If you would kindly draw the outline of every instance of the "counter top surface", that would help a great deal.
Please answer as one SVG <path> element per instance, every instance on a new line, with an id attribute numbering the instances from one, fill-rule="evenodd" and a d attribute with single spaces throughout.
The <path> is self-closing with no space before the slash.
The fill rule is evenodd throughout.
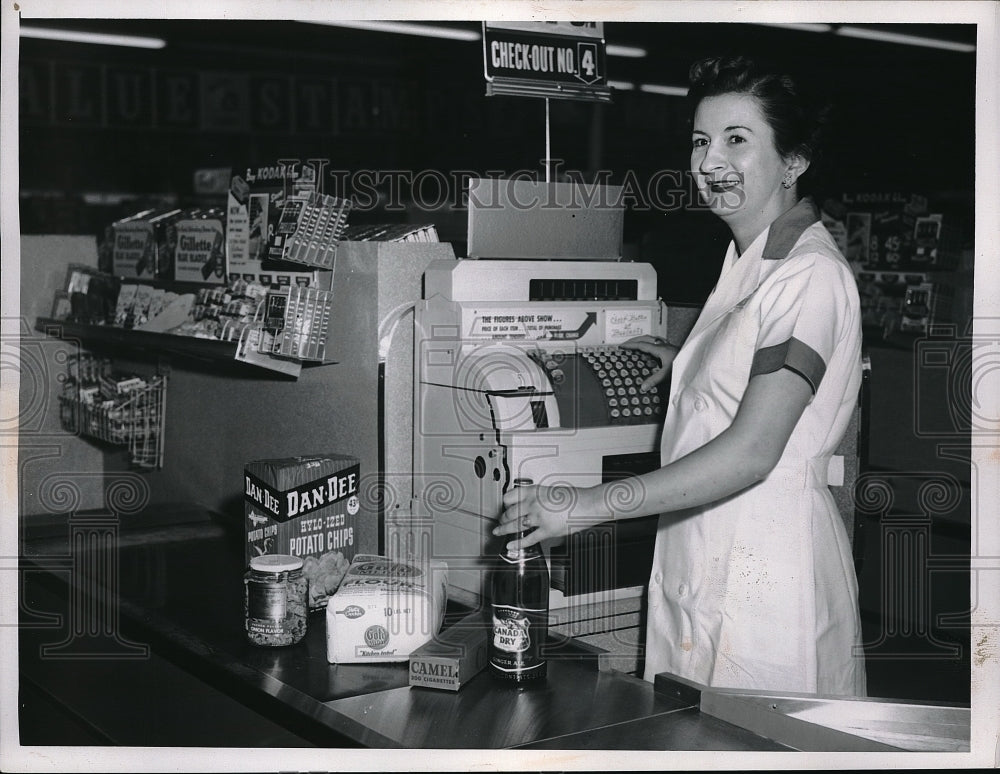
<path id="1" fill-rule="evenodd" d="M 555 749 L 612 749 L 779 750 L 787 748 L 732 725 L 701 715 L 692 705 L 654 691 L 651 683 L 621 673 L 599 670 L 595 658 L 565 642 L 549 661 L 549 677 L 541 687 L 521 690 L 497 685 L 484 670 L 457 692 L 408 687 L 408 664 L 329 664 L 326 659 L 324 612 L 310 613 L 306 638 L 295 646 L 271 649 L 250 645 L 243 634 L 241 541 L 212 520 L 193 523 L 146 525 L 141 529 L 119 529 L 111 523 L 103 528 L 115 534 L 112 550 L 102 560 L 91 554 L 69 553 L 71 531 L 84 529 L 79 521 L 26 535 L 22 564 L 22 669 L 34 648 L 24 648 L 26 642 L 92 650 L 103 646 L 96 637 L 67 637 L 67 632 L 24 625 L 34 616 L 62 615 L 67 626 L 74 626 L 70 597 L 89 585 L 86 577 L 103 572 L 101 561 L 116 561 L 119 609 L 124 636 L 102 642 L 105 649 L 127 649 L 126 641 L 142 643 L 317 745 L 378 747 L 477 749 L 536 747 Z M 60 611 L 38 607 L 42 589 L 62 589 L 66 604 Z M 55 670 L 72 668 L 72 662 L 45 664 L 40 665 Z M 468 611 L 449 609 L 446 625 Z"/>

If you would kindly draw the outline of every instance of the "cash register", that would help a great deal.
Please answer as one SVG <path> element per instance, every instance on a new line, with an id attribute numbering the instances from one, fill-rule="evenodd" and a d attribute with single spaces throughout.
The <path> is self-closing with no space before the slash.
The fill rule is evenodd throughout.
<path id="1" fill-rule="evenodd" d="M 424 272 L 423 298 L 415 309 L 414 398 L 414 506 L 428 525 L 431 554 L 449 563 L 449 596 L 478 606 L 484 592 L 488 564 L 498 545 L 491 532 L 502 509 L 502 497 L 516 479 L 529 479 L 540 485 L 590 486 L 657 468 L 667 385 L 644 394 L 637 388 L 658 364 L 647 355 L 619 346 L 638 334 L 668 337 L 666 308 L 657 295 L 657 279 L 653 266 L 622 259 L 623 210 L 620 187 L 486 179 L 470 181 L 467 258 L 434 261 Z M 599 525 L 545 547 L 550 561 L 553 608 L 642 595 L 650 571 L 656 516 Z"/>

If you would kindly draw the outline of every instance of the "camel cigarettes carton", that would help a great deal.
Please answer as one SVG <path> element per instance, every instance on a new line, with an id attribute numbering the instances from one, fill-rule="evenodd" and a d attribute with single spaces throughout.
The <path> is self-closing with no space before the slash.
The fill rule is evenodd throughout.
<path id="1" fill-rule="evenodd" d="M 487 651 L 488 625 L 481 613 L 472 613 L 447 628 L 411 654 L 409 662 L 409 685 L 415 686 L 457 691 L 486 666 L 488 656 Z"/>
<path id="2" fill-rule="evenodd" d="M 331 453 L 322 455 L 263 460 L 247 463 L 244 470 L 245 562 L 261 554 L 287 554 L 304 557 L 303 573 L 309 580 L 309 609 L 321 609 L 340 585 L 356 552 L 355 536 L 359 511 L 360 462 L 354 456 Z"/>
<path id="3" fill-rule="evenodd" d="M 327 602 L 327 658 L 330 663 L 406 662 L 412 652 L 432 639 L 440 629 L 446 604 L 447 567 L 443 562 L 431 561 L 418 564 L 369 554 L 359 554 L 354 558 L 346 575 L 336 592 Z"/>

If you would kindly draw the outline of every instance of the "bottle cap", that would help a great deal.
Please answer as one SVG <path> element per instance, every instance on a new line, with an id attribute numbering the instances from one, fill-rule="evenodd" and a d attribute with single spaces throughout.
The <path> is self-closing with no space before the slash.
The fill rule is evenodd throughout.
<path id="1" fill-rule="evenodd" d="M 281 554 L 273 554 L 254 557 L 250 560 L 250 568 L 257 571 L 275 573 L 294 571 L 302 568 L 303 564 L 302 558 L 294 556 Z"/>

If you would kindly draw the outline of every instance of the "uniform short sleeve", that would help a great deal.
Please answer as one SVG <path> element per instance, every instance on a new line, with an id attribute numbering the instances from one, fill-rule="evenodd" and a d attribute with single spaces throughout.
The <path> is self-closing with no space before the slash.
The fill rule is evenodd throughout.
<path id="1" fill-rule="evenodd" d="M 786 367 L 801 376 L 809 383 L 814 394 L 818 389 L 842 333 L 849 311 L 849 293 L 847 284 L 854 281 L 848 270 L 837 261 L 821 254 L 802 254 L 784 259 L 784 263 L 760 288 L 760 324 L 750 376 L 774 372 Z"/>

